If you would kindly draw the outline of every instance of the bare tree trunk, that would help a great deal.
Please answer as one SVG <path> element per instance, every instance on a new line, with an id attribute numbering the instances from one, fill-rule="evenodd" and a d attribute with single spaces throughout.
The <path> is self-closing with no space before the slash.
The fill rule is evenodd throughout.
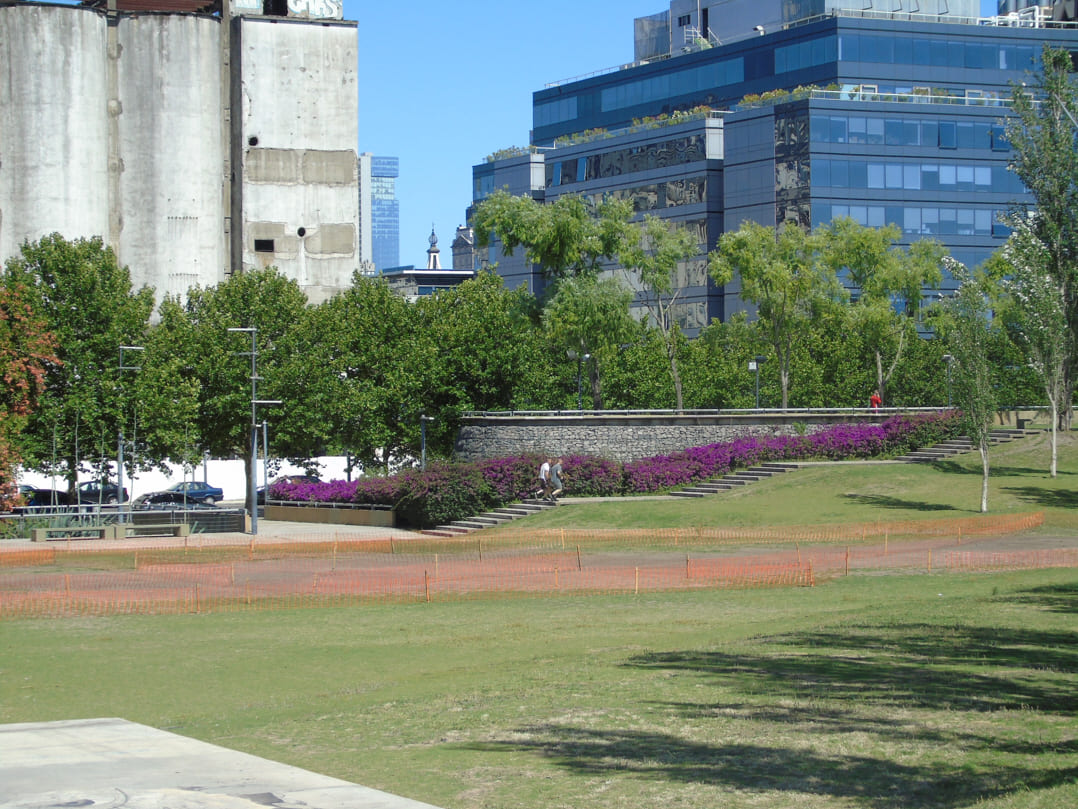
<path id="1" fill-rule="evenodd" d="M 989 441 L 987 433 L 980 438 L 979 447 L 982 463 L 982 476 L 981 513 L 987 513 L 988 509 L 989 462 Z"/>
<path id="2" fill-rule="evenodd" d="M 681 380 L 677 365 L 676 348 L 676 339 L 672 338 L 667 344 L 667 349 L 675 391 L 676 409 L 679 411 L 683 410 L 683 393 Z"/>
<path id="3" fill-rule="evenodd" d="M 1057 400 L 1053 397 L 1049 397 L 1049 401 L 1052 415 L 1051 420 L 1051 433 L 1050 438 L 1051 442 L 1050 453 L 1050 477 L 1054 478 L 1057 477 L 1057 446 L 1059 405 Z"/>

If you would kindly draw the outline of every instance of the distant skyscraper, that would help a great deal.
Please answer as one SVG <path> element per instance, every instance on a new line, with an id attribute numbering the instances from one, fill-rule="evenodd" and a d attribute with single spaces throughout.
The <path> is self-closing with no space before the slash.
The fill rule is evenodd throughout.
<path id="1" fill-rule="evenodd" d="M 378 272 L 399 266 L 399 202 L 396 198 L 396 179 L 399 175 L 399 159 L 395 157 L 379 157 L 366 152 L 359 156 L 361 261 L 372 263 Z"/>

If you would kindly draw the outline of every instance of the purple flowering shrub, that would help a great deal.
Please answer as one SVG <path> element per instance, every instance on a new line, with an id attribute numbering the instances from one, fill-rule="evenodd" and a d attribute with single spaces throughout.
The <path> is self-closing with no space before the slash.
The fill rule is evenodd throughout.
<path id="1" fill-rule="evenodd" d="M 888 457 L 937 442 L 960 433 L 959 415 L 952 411 L 922 415 L 897 415 L 879 424 L 839 425 L 810 435 L 747 437 L 623 463 L 588 455 L 563 455 L 563 479 L 567 495 L 594 496 L 655 492 L 688 485 L 763 462 L 816 457 L 834 459 Z M 401 522 L 420 528 L 464 518 L 532 495 L 537 486 L 537 472 L 545 457 L 537 453 L 464 464 L 435 463 L 425 471 L 410 469 L 389 477 L 315 483 L 281 483 L 272 487 L 272 497 L 291 501 L 389 505 L 395 508 Z"/>

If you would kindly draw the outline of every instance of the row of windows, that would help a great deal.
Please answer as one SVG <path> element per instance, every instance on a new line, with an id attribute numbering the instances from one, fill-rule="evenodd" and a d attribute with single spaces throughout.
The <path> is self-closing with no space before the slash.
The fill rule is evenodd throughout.
<path id="1" fill-rule="evenodd" d="M 910 38 L 876 34 L 843 33 L 838 38 L 838 58 L 844 61 L 941 67 L 1014 71 L 1036 69 L 1038 49 L 1035 45 L 953 41 L 949 39 Z"/>
<path id="2" fill-rule="evenodd" d="M 799 70 L 818 65 L 836 61 L 838 55 L 837 38 L 834 34 L 809 40 L 786 46 L 776 47 L 774 59 L 776 74 Z"/>
<path id="3" fill-rule="evenodd" d="M 897 146 L 917 146 L 948 149 L 983 149 L 1001 152 L 1010 151 L 1003 125 L 986 122 L 952 122 L 911 118 L 891 119 L 844 115 L 812 114 L 810 125 L 810 137 L 813 143 L 863 144 Z"/>
<path id="4" fill-rule="evenodd" d="M 988 209 L 908 206 L 881 206 L 813 203 L 812 208 L 814 226 L 828 223 L 838 217 L 850 217 L 863 226 L 882 227 L 891 224 L 900 226 L 904 234 L 923 237 L 956 235 L 1005 237 L 1009 231 L 998 220 L 1001 212 Z"/>
<path id="5" fill-rule="evenodd" d="M 738 57 L 732 59 L 640 80 L 626 82 L 613 87 L 603 89 L 601 93 L 601 111 L 606 112 L 626 108 L 654 101 L 712 90 L 716 88 L 736 84 L 745 81 L 744 59 Z"/>
<path id="6" fill-rule="evenodd" d="M 813 159 L 811 165 L 811 178 L 814 186 L 840 188 L 979 192 L 991 192 L 1020 195 L 1028 192 L 1019 179 L 1004 166 L 992 166 L 937 163 L 884 163 L 856 160 L 830 159 Z"/>
<path id="7" fill-rule="evenodd" d="M 569 96 L 558 100 L 535 105 L 533 111 L 533 120 L 536 127 L 546 126 L 576 119 L 578 114 L 577 109 L 578 96 Z"/>
<path id="8" fill-rule="evenodd" d="M 706 137 L 700 134 L 632 147 L 617 149 L 590 156 L 546 163 L 546 188 L 578 182 L 698 162 L 706 158 Z"/>

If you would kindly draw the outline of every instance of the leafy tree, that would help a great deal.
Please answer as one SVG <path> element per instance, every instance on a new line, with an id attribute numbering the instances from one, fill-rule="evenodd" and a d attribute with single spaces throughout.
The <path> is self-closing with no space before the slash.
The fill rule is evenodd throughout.
<path id="1" fill-rule="evenodd" d="M 637 325 L 628 313 L 633 294 L 615 277 L 600 278 L 590 274 L 564 279 L 543 311 L 543 322 L 554 343 L 564 351 L 574 351 L 578 357 L 589 356 L 586 368 L 589 377 L 593 409 L 602 410 L 601 370 L 616 354 L 620 345 L 633 339 L 637 332 Z"/>
<path id="2" fill-rule="evenodd" d="M 261 407 L 257 418 L 267 421 L 276 452 L 287 457 L 306 453 L 311 446 L 305 420 L 288 420 L 288 413 L 303 389 L 283 386 L 280 371 L 287 358 L 275 346 L 288 344 L 288 335 L 301 320 L 308 301 L 297 284 L 273 268 L 235 274 L 217 286 L 191 288 L 184 308 L 174 302 L 162 308 L 162 320 L 174 334 L 179 361 L 173 367 L 184 390 L 193 390 L 192 383 L 197 383 L 198 401 L 196 424 L 199 444 L 218 458 L 239 455 L 245 459 L 247 474 L 251 476 L 252 412 L 251 357 L 252 339 L 250 334 L 229 332 L 230 328 L 257 328 L 258 399 L 282 400 L 282 407 Z M 159 394 L 162 400 L 175 395 L 174 381 L 165 380 L 167 392 Z M 247 493 L 247 509 L 255 507 Z M 318 359 L 309 357 L 312 364 Z"/>
<path id="3" fill-rule="evenodd" d="M 147 287 L 133 293 L 129 271 L 117 263 L 114 253 L 97 238 L 68 241 L 57 233 L 23 245 L 19 255 L 9 259 L 4 270 L 3 285 L 10 290 L 25 288 L 31 308 L 44 320 L 45 328 L 56 337 L 56 362 L 47 364 L 44 391 L 28 423 L 21 444 L 27 463 L 34 468 L 63 474 L 73 489 L 81 463 L 87 460 L 101 478 L 107 475 L 118 430 L 128 411 L 119 366 L 119 348 L 123 345 L 141 345 L 153 307 L 153 291 Z"/>
<path id="4" fill-rule="evenodd" d="M 974 446 L 978 448 L 982 463 L 982 483 L 980 512 L 988 512 L 989 449 L 990 433 L 996 409 L 996 400 L 989 359 L 992 325 L 984 279 L 973 278 L 963 266 L 952 259 L 947 259 L 947 266 L 960 285 L 954 296 L 940 302 L 941 313 L 935 320 L 937 330 L 945 339 L 953 357 L 952 382 L 956 404 L 960 409 L 962 423 Z"/>
<path id="5" fill-rule="evenodd" d="M 576 194 L 563 196 L 551 203 L 539 202 L 528 196 L 514 196 L 500 189 L 479 203 L 474 214 L 474 225 L 479 246 L 489 246 L 492 235 L 497 236 L 506 255 L 512 255 L 517 248 L 524 248 L 529 261 L 539 265 L 545 278 L 556 279 L 598 272 L 602 263 L 617 256 L 627 236 L 633 211 L 631 201 L 608 199 L 596 206 Z"/>
<path id="6" fill-rule="evenodd" d="M 1044 229 L 1038 225 L 1039 214 L 1010 216 L 1012 232 L 1003 248 L 995 253 L 989 263 L 991 273 L 1001 280 L 998 287 L 1002 294 L 1000 316 L 1012 340 L 1020 349 L 1040 380 L 1049 404 L 1051 425 L 1050 476 L 1057 477 L 1057 428 L 1066 411 L 1067 375 L 1068 362 L 1077 352 L 1074 344 L 1075 334 L 1068 329 L 1066 307 L 1066 284 L 1050 272 L 1051 257 L 1049 248 L 1041 240 Z"/>
<path id="7" fill-rule="evenodd" d="M 647 215 L 639 225 L 631 231 L 619 255 L 622 266 L 630 273 L 635 273 L 643 287 L 643 300 L 652 321 L 662 337 L 675 393 L 676 410 L 683 410 L 682 382 L 677 363 L 679 326 L 674 314 L 679 290 L 674 291 L 675 275 L 679 264 L 689 261 L 701 251 L 696 238 L 685 226 L 672 225 L 657 217 Z"/>
<path id="8" fill-rule="evenodd" d="M 11 287 L 0 287 L 0 375 L 4 383 L 0 391 L 0 510 L 10 510 L 18 494 L 15 473 L 20 459 L 16 447 L 19 436 L 45 387 L 46 374 L 49 368 L 57 363 L 55 339 L 48 331 L 46 321 L 31 307 L 27 288 L 15 285 Z"/>
<path id="9" fill-rule="evenodd" d="M 427 360 L 412 372 L 424 382 L 414 401 L 425 413 L 435 415 L 436 420 L 428 425 L 428 439 L 433 450 L 444 455 L 450 455 L 459 428 L 460 416 L 464 411 L 515 409 L 527 403 L 525 389 L 533 386 L 535 378 L 549 374 L 550 352 L 541 332 L 532 325 L 530 312 L 534 299 L 525 290 L 507 290 L 500 277 L 492 272 L 485 272 L 457 286 L 418 300 L 415 305 L 416 331 L 428 344 Z M 418 411 L 414 423 L 418 426 Z"/>
<path id="10" fill-rule="evenodd" d="M 709 273 L 718 285 L 730 284 L 736 273 L 740 278 L 742 298 L 756 304 L 759 328 L 777 358 L 781 393 L 781 408 L 788 408 L 791 362 L 798 344 L 803 340 L 822 303 L 841 294 L 837 285 L 823 270 L 817 258 L 816 239 L 795 226 L 784 226 L 776 233 L 775 229 L 746 221 L 738 231 L 725 233 L 709 257 Z"/>
<path id="11" fill-rule="evenodd" d="M 1078 88 L 1071 74 L 1073 69 L 1071 55 L 1066 49 L 1053 49 L 1046 44 L 1042 52 L 1042 73 L 1032 87 L 1014 86 L 1012 95 L 1013 118 L 1007 124 L 1006 133 L 1012 147 L 1011 168 L 1035 198 L 1036 216 L 1026 220 L 1030 233 L 1040 245 L 1038 261 L 1054 286 L 1060 291 L 1069 337 L 1062 396 L 1066 426 L 1070 426 L 1071 404 L 1078 376 L 1078 320 L 1078 219 L 1074 216 L 1078 207 Z"/>
<path id="12" fill-rule="evenodd" d="M 845 273 L 857 293 L 850 311 L 852 329 L 856 329 L 872 352 L 876 369 L 876 387 L 885 402 L 889 401 L 887 387 L 901 360 L 906 346 L 916 338 L 916 322 L 919 317 L 923 288 L 937 288 L 942 280 L 941 267 L 946 250 L 935 240 L 918 240 L 905 251 L 894 244 L 902 235 L 898 227 L 871 228 L 862 226 L 849 218 L 840 218 L 818 229 L 823 264 L 837 275 Z"/>

